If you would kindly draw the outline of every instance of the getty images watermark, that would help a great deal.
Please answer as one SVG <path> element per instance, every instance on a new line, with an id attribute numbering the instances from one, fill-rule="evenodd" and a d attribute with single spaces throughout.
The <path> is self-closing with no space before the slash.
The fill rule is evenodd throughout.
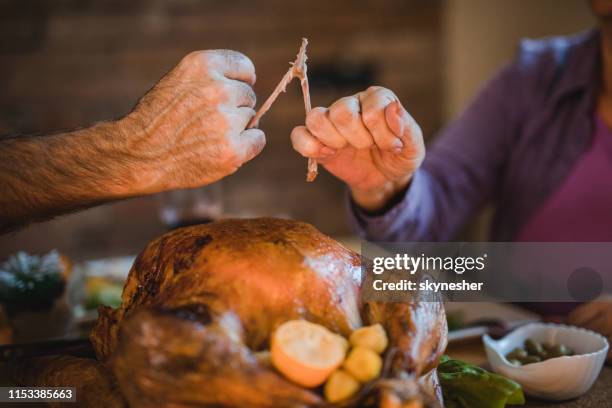
<path id="1" fill-rule="evenodd" d="M 403 301 L 414 297 L 416 293 L 431 300 L 530 302 L 571 302 L 592 300 L 604 293 L 612 293 L 612 243 L 377 243 L 363 242 L 362 247 L 362 272 L 365 276 L 363 293 L 366 300 L 387 301 Z"/>
<path id="2" fill-rule="evenodd" d="M 476 257 L 466 256 L 426 256 L 423 252 L 418 256 L 400 253 L 390 256 L 377 256 L 372 259 L 372 274 L 379 275 L 389 271 L 396 272 L 400 271 L 413 277 L 416 273 L 434 275 L 441 271 L 460 275 L 472 271 L 483 271 L 486 267 L 487 253 Z M 445 292 L 452 291 L 458 291 L 483 290 L 484 282 L 475 282 L 464 280 L 457 282 L 452 282 L 429 280 L 415 280 L 411 278 L 388 282 L 383 279 L 375 279 L 372 283 L 373 289 L 377 291 L 396 290 Z"/>

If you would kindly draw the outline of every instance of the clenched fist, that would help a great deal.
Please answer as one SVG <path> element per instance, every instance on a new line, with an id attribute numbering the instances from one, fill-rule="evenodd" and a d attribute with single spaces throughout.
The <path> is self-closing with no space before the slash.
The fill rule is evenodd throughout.
<path id="1" fill-rule="evenodd" d="M 236 171 L 241 165 L 261 152 L 265 144 L 265 135 L 260 129 L 245 129 L 254 112 L 256 98 L 252 86 L 256 79 L 254 67 L 250 59 L 238 52 L 228 50 L 195 51 L 188 55 L 141 99 L 133 111 L 120 121 L 129 149 L 128 155 L 137 160 L 139 165 L 135 170 L 140 194 L 157 192 L 172 189 L 197 187 L 214 182 Z"/>
<path id="2" fill-rule="evenodd" d="M 364 91 L 352 96 L 339 99 L 328 108 L 316 107 L 306 116 L 306 126 L 299 126 L 293 129 L 291 136 L 293 147 L 303 156 L 315 159 L 329 171 L 347 184 L 356 203 L 367 210 L 374 211 L 381 208 L 396 194 L 406 188 L 414 172 L 420 165 L 424 157 L 425 151 L 421 130 L 415 121 L 404 109 L 392 91 L 381 87 L 371 87 Z"/>

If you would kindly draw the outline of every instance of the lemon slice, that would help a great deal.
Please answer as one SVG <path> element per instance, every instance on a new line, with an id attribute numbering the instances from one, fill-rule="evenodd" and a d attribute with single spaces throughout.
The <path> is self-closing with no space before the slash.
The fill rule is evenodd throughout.
<path id="1" fill-rule="evenodd" d="M 343 337 L 332 332 L 320 325 L 303 320 L 293 320 L 285 323 L 277 328 L 272 337 L 271 346 L 271 360 L 275 368 L 292 381 L 305 387 L 316 387 L 325 382 L 332 372 L 342 364 L 348 348 L 348 341 Z"/>

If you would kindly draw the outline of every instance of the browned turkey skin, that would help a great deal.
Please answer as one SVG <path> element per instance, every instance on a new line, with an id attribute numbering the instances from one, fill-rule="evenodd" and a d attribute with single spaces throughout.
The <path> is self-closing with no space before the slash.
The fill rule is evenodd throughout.
<path id="1" fill-rule="evenodd" d="M 301 318 L 321 324 L 345 336 L 360 325 L 381 322 L 390 336 L 390 369 L 377 388 L 380 406 L 388 406 L 414 397 L 415 380 L 433 370 L 446 346 L 446 322 L 442 304 L 438 302 L 421 302 L 416 298 L 407 303 L 360 303 L 361 272 L 359 256 L 307 224 L 294 221 L 265 218 L 248 220 L 228 220 L 175 230 L 151 242 L 136 260 L 124 288 L 122 307 L 117 310 L 103 308 L 91 338 L 99 359 L 108 363 L 130 405 L 136 407 L 187 407 L 210 406 L 245 407 L 298 407 L 315 406 L 323 403 L 319 394 L 291 383 L 258 358 L 256 352 L 267 348 L 270 335 L 276 327 L 287 320 Z"/>
<path id="2" fill-rule="evenodd" d="M 35 357 L 9 363 L 8 371 L 16 385 L 27 387 L 75 387 L 76 402 L 52 402 L 47 405 L 53 408 L 57 407 L 118 408 L 127 408 L 113 376 L 105 367 L 94 360 L 89 358 L 82 358 L 65 355 Z"/>

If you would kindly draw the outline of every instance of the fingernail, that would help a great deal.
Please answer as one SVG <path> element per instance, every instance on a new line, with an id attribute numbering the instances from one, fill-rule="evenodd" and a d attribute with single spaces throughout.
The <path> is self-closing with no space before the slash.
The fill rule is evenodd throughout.
<path id="1" fill-rule="evenodd" d="M 397 138 L 393 140 L 393 146 L 395 150 L 400 150 L 402 149 L 404 145 L 401 139 Z"/>
<path id="2" fill-rule="evenodd" d="M 321 155 L 326 156 L 330 156 L 335 154 L 336 152 L 335 150 L 330 148 L 326 146 L 325 146 L 321 148 L 320 153 Z"/>

